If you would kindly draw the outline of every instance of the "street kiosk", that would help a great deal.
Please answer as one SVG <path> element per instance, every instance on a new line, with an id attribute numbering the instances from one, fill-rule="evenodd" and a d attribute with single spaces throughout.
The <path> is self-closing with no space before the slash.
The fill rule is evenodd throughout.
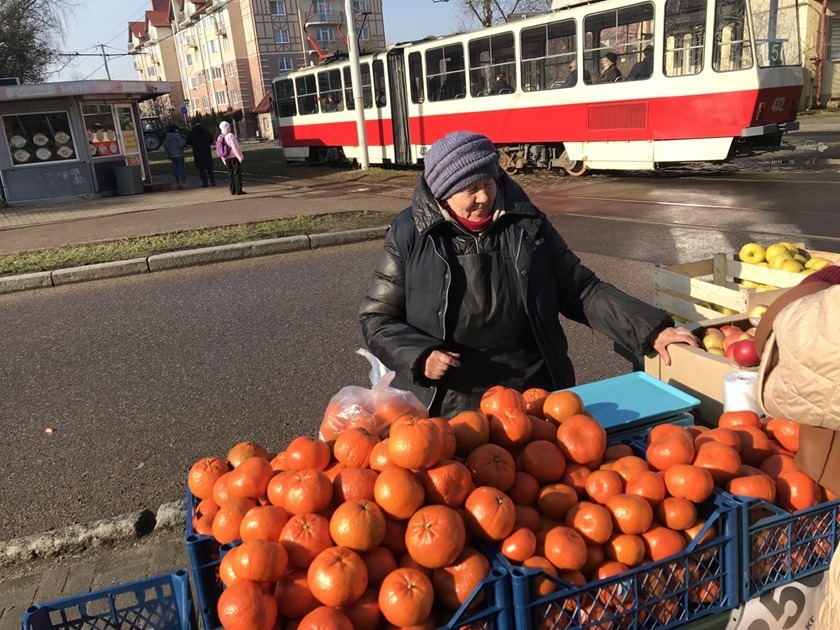
<path id="1" fill-rule="evenodd" d="M 168 82 L 112 81 L 95 80 L 0 86 L 0 198 L 8 203 L 104 196 L 118 192 L 118 182 L 128 180 L 124 167 L 147 183 L 152 182 L 140 126 L 138 103 L 169 92 Z"/>

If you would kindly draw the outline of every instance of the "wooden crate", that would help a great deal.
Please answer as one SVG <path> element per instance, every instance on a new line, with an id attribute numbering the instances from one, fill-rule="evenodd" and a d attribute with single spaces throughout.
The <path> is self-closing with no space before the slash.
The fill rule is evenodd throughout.
<path id="1" fill-rule="evenodd" d="M 741 262 L 736 259 L 738 254 L 716 254 L 713 258 L 688 263 L 657 267 L 654 271 L 654 302 L 659 308 L 690 321 L 696 321 L 719 318 L 722 312 L 703 304 L 731 309 L 736 313 L 745 313 L 758 304 L 769 305 L 788 288 L 799 284 L 806 277 L 799 274 Z M 809 250 L 812 257 L 822 257 L 837 263 L 840 259 L 840 254 Z M 762 290 L 737 283 L 739 279 L 780 288 L 775 290 Z"/>

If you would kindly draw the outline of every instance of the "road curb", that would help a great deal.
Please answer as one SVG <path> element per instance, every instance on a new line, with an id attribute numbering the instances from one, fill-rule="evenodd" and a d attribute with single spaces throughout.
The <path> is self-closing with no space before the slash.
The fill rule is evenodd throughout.
<path id="1" fill-rule="evenodd" d="M 41 560 L 58 558 L 101 548 L 113 547 L 121 543 L 136 541 L 154 532 L 161 532 L 183 530 L 185 525 L 186 511 L 186 502 L 182 500 L 160 505 L 156 513 L 146 509 L 87 523 L 68 526 L 60 529 L 0 542 L 0 568 L 5 569 L 24 563 Z"/>
<path id="2" fill-rule="evenodd" d="M 57 270 L 0 277 L 0 294 L 11 293 L 97 280 L 149 273 L 263 256 L 281 254 L 356 243 L 383 238 L 388 227 L 377 227 L 261 240 L 188 250 L 183 250 L 153 255 L 148 257 L 88 265 Z"/>

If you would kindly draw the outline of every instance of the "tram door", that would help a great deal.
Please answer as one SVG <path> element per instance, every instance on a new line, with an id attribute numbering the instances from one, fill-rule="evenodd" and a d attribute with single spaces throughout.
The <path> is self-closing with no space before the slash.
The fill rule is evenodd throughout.
<path id="1" fill-rule="evenodd" d="M 389 85 L 394 144 L 394 155 L 395 163 L 399 165 L 408 165 L 412 163 L 411 150 L 411 143 L 409 134 L 406 79 L 404 57 L 404 52 L 401 48 L 388 52 Z"/>

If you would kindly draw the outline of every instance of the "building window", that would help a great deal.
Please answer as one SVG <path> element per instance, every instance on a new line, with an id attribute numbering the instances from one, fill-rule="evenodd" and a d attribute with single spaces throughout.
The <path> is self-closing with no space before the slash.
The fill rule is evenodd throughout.
<path id="1" fill-rule="evenodd" d="M 188 66 L 192 66 L 193 64 L 193 58 L 192 54 L 187 54 L 186 57 L 186 65 Z"/>
<path id="2" fill-rule="evenodd" d="M 830 20 L 831 31 L 831 35 L 829 51 L 829 57 L 832 62 L 840 61 L 840 17 L 835 17 Z"/>
<path id="3" fill-rule="evenodd" d="M 281 72 L 288 71 L 292 71 L 294 68 L 293 62 L 291 57 L 284 56 L 279 58 L 278 63 L 279 71 Z"/>
<path id="4" fill-rule="evenodd" d="M 286 15 L 286 7 L 285 0 L 271 0 L 270 5 L 271 15 Z"/>
<path id="5" fill-rule="evenodd" d="M 148 69 L 148 73 L 150 77 L 154 77 L 157 76 L 157 72 L 155 67 L 154 66 L 150 66 Z"/>
<path id="6" fill-rule="evenodd" d="M 206 97 L 202 97 L 202 105 L 204 109 L 206 109 L 210 106 L 209 105 L 208 97 L 204 96 Z"/>
<path id="7" fill-rule="evenodd" d="M 231 95 L 231 101 L 234 105 L 239 103 L 239 98 L 238 91 L 236 90 L 232 90 Z"/>
<path id="8" fill-rule="evenodd" d="M 199 85 L 204 85 L 206 81 L 204 72 L 203 71 L 199 74 L 198 81 Z"/>
<path id="9" fill-rule="evenodd" d="M 218 107 L 218 105 L 225 105 L 228 103 L 227 94 L 223 91 L 216 91 L 214 95 L 215 97 L 215 103 Z"/>
<path id="10" fill-rule="evenodd" d="M 235 76 L 235 72 L 234 65 L 233 63 L 227 65 L 228 71 L 228 76 L 231 77 Z"/>
<path id="11" fill-rule="evenodd" d="M 335 41 L 335 34 L 333 28 L 318 28 L 316 34 L 316 40 L 320 42 L 327 42 L 331 43 Z"/>
<path id="12" fill-rule="evenodd" d="M 370 30 L 368 26 L 364 26 L 366 27 L 361 28 L 358 35 L 360 41 L 366 41 L 370 39 Z"/>
<path id="13" fill-rule="evenodd" d="M 218 66 L 211 68 L 211 71 L 213 80 L 219 80 L 223 79 L 223 70 L 221 66 Z"/>
<path id="14" fill-rule="evenodd" d="M 211 53 L 215 54 L 219 52 L 217 41 L 215 39 L 209 41 L 209 46 Z"/>
<path id="15" fill-rule="evenodd" d="M 353 9 L 355 13 L 365 13 L 368 11 L 367 6 L 367 2 L 364 0 L 353 0 Z"/>
<path id="16" fill-rule="evenodd" d="M 223 44 L 222 44 L 224 52 L 225 51 L 229 51 L 231 47 L 230 41 L 230 37 L 223 37 L 222 40 Z"/>
<path id="17" fill-rule="evenodd" d="M 190 76 L 189 79 L 189 86 L 191 90 L 195 90 L 197 86 L 197 84 L 196 80 L 194 76 Z"/>
<path id="18" fill-rule="evenodd" d="M 274 32 L 274 40 L 276 44 L 287 44 L 290 42 L 289 33 L 288 29 L 276 29 Z"/>

